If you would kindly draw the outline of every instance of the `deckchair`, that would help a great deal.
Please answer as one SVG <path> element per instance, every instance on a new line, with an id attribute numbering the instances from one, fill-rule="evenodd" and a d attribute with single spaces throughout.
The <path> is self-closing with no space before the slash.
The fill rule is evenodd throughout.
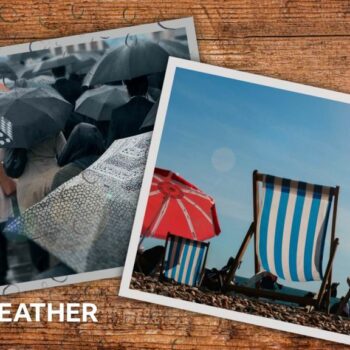
<path id="1" fill-rule="evenodd" d="M 173 280 L 181 284 L 185 284 L 191 286 L 197 286 L 201 284 L 209 246 L 209 243 L 184 238 L 170 234 L 167 234 L 164 257 L 162 262 L 160 278 L 166 280 Z"/>
<path id="2" fill-rule="evenodd" d="M 236 258 L 230 268 L 225 284 L 225 290 L 232 290 L 247 295 L 277 299 L 305 305 L 311 305 L 318 307 L 325 304 L 328 308 L 330 295 L 325 295 L 326 288 L 332 284 L 332 265 L 339 241 L 335 236 L 339 187 L 329 187 L 300 182 L 259 173 L 256 169 L 253 173 L 253 220 L 239 249 Z M 284 280 L 297 282 L 306 281 L 321 281 L 321 285 L 318 293 L 317 298 L 290 295 L 270 290 L 255 288 L 249 288 L 242 285 L 235 285 L 233 281 L 237 270 L 250 241 L 254 236 L 255 273 L 265 270 Z M 323 255 L 328 224 L 333 202 L 333 208 L 330 238 L 330 252 L 325 272 L 324 274 L 322 270 Z"/>

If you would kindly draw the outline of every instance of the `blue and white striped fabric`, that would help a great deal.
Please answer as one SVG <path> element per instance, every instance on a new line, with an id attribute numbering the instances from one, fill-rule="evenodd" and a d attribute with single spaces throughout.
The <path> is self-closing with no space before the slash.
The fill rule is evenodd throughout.
<path id="1" fill-rule="evenodd" d="M 257 225 L 257 251 L 260 263 L 263 269 L 283 279 L 290 281 L 315 281 L 323 279 L 322 265 L 324 245 L 331 205 L 334 193 L 333 188 L 284 179 L 276 177 L 265 175 L 262 186 L 262 204 L 259 210 Z"/>
<path id="2" fill-rule="evenodd" d="M 170 235 L 168 241 L 167 250 L 165 254 L 166 258 L 165 260 L 163 273 L 166 278 L 174 280 L 179 283 L 192 286 L 196 286 L 199 282 L 200 276 L 203 266 L 205 254 L 207 247 L 207 243 L 192 240 Z"/>

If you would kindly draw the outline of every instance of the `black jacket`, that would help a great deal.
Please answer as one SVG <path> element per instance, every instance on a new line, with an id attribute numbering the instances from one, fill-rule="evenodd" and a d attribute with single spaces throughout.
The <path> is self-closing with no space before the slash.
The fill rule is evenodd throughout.
<path id="1" fill-rule="evenodd" d="M 144 97 L 140 96 L 136 96 L 131 99 L 127 104 L 113 111 L 111 118 L 110 126 L 107 139 L 107 147 L 109 147 L 115 140 L 132 136 L 142 133 L 144 131 L 140 131 L 140 128 L 147 114 L 150 110 L 154 103 Z"/>

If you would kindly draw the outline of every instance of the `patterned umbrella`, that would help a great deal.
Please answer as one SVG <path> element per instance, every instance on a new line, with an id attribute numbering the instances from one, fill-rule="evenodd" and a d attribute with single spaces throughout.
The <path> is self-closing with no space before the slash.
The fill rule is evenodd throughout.
<path id="1" fill-rule="evenodd" d="M 63 184 L 38 203 L 25 211 L 22 215 L 7 226 L 6 230 L 7 234 L 22 234 L 27 236 L 77 272 L 84 272 L 123 266 L 125 259 L 141 185 L 151 137 L 151 133 L 145 133 L 136 136 L 115 141 L 103 155 L 92 165 L 77 176 Z"/>
<path id="2" fill-rule="evenodd" d="M 146 237 L 152 237 L 162 239 L 166 239 L 168 233 L 191 239 L 202 241 L 209 239 L 221 232 L 217 216 L 214 200 L 209 196 L 195 186 L 171 171 L 158 168 L 155 169 L 143 224 L 142 235 Z"/>

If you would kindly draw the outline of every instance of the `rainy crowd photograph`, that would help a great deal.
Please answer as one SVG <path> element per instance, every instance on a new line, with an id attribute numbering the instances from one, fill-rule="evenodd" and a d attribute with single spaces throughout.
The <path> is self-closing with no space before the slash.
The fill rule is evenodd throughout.
<path id="1" fill-rule="evenodd" d="M 350 189 L 348 151 L 350 147 L 350 95 L 176 58 L 170 58 L 161 97 L 151 146 L 120 290 L 121 296 L 163 305 L 345 343 L 349 343 L 350 327 L 350 275 L 348 259 L 350 247 Z"/>
<path id="2" fill-rule="evenodd" d="M 67 276 L 85 272 L 102 271 L 90 277 L 96 279 L 108 276 L 103 271 L 123 266 L 147 156 L 168 58 L 172 55 L 186 59 L 199 59 L 192 18 L 183 19 L 77 36 L 2 48 L 0 54 L 0 282 L 2 294 L 51 286 L 69 281 Z"/>

